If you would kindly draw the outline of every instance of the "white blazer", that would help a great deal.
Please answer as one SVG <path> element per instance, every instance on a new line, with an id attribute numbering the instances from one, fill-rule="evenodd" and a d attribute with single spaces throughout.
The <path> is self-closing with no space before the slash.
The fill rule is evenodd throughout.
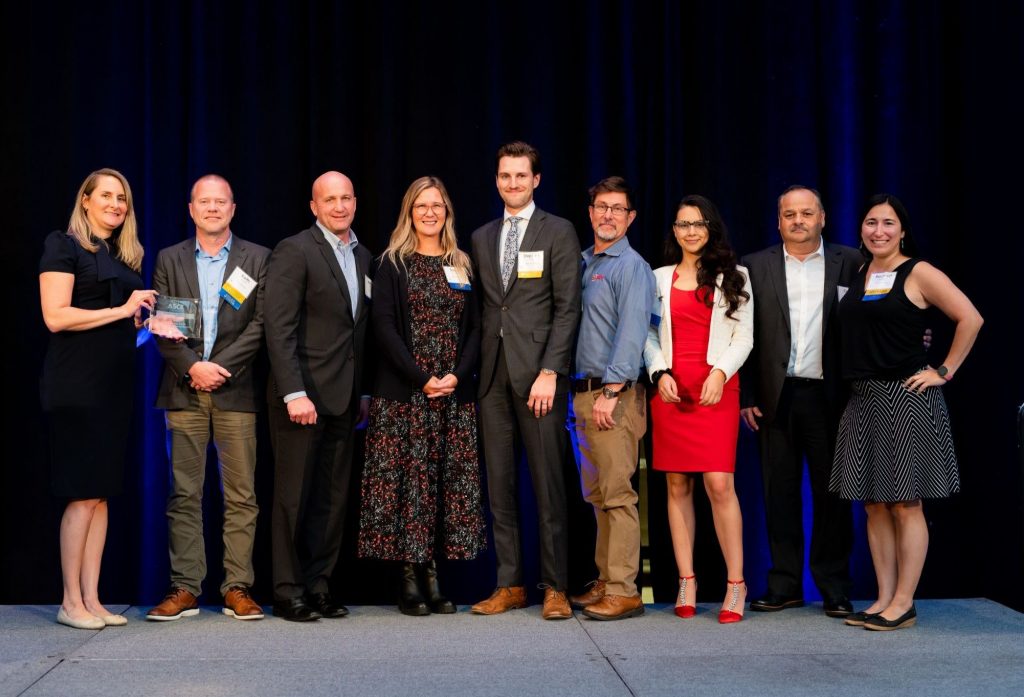
<path id="1" fill-rule="evenodd" d="M 747 268 L 738 265 L 737 269 L 744 276 L 744 288 L 750 299 L 741 303 L 731 318 L 727 317 L 728 304 L 721 292 L 722 273 L 716 280 L 706 361 L 712 368 L 721 370 L 728 380 L 739 370 L 753 348 L 753 296 Z M 675 265 L 669 265 L 654 270 L 659 301 L 660 323 L 652 321 L 644 349 L 644 358 L 651 378 L 656 372 L 670 369 L 672 358 L 672 337 L 670 299 Z"/>

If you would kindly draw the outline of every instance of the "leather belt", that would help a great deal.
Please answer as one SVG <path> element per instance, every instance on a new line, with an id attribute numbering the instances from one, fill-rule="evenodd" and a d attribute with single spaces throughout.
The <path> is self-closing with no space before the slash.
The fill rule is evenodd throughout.
<path id="1" fill-rule="evenodd" d="M 573 393 L 580 393 L 601 390 L 605 384 L 603 378 L 576 378 L 571 381 L 571 388 Z M 634 383 L 630 380 L 625 382 L 620 392 L 624 392 L 632 387 Z"/>

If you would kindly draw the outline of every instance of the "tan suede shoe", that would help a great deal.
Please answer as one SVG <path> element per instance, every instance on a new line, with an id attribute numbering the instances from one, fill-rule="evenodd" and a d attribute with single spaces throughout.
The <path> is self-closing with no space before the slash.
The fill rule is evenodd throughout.
<path id="1" fill-rule="evenodd" d="M 488 599 L 478 602 L 471 607 L 471 612 L 475 614 L 490 615 L 502 613 L 512 609 L 524 608 L 527 604 L 525 587 L 521 586 L 513 587 L 498 587 Z"/>
<path id="2" fill-rule="evenodd" d="M 558 591 L 550 587 L 546 587 L 542 613 L 543 620 L 570 619 L 573 615 L 566 595 L 563 591 Z"/>
<path id="3" fill-rule="evenodd" d="M 644 606 L 640 596 L 627 597 L 618 595 L 606 594 L 601 600 L 585 608 L 583 614 L 595 620 L 617 620 L 642 615 L 644 611 Z"/>

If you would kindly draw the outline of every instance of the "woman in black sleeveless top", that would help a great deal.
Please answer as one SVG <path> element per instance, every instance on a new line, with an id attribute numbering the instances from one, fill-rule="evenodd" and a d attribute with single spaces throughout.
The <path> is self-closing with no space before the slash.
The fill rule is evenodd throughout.
<path id="1" fill-rule="evenodd" d="M 917 618 L 913 599 L 926 556 L 928 535 L 921 499 L 944 498 L 959 490 L 959 477 L 945 402 L 940 387 L 952 378 L 969 353 L 983 320 L 971 302 L 941 271 L 915 257 L 906 209 L 895 197 L 881 193 L 869 199 L 861 228 L 862 249 L 869 259 L 841 301 L 839 311 L 842 324 L 844 378 L 851 381 L 851 396 L 840 424 L 830 488 L 844 498 L 864 500 L 867 515 L 868 539 L 878 583 L 878 598 L 870 607 L 847 618 L 845 623 L 879 631 L 913 626 Z M 944 361 L 936 368 L 929 366 L 921 338 L 925 331 L 925 311 L 934 305 L 957 324 L 953 340 Z"/>

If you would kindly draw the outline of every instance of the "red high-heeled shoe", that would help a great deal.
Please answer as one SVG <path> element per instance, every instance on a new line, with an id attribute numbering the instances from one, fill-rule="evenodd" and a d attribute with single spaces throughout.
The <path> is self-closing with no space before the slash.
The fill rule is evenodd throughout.
<path id="1" fill-rule="evenodd" d="M 679 577 L 679 590 L 677 598 L 677 603 L 674 610 L 677 617 L 684 618 L 692 618 L 696 613 L 695 601 L 696 591 L 696 586 L 695 575 L 683 577 Z M 693 604 L 686 603 L 687 595 L 690 590 L 690 581 L 692 581 L 692 586 Z"/>
<path id="2" fill-rule="evenodd" d="M 737 581 L 728 580 L 727 584 L 730 588 L 728 592 L 729 603 L 725 609 L 720 610 L 719 615 L 719 622 L 723 624 L 739 622 L 743 619 L 743 613 L 735 611 L 738 604 L 742 611 L 743 605 L 739 603 L 740 586 L 745 586 L 745 581 L 742 579 Z"/>

